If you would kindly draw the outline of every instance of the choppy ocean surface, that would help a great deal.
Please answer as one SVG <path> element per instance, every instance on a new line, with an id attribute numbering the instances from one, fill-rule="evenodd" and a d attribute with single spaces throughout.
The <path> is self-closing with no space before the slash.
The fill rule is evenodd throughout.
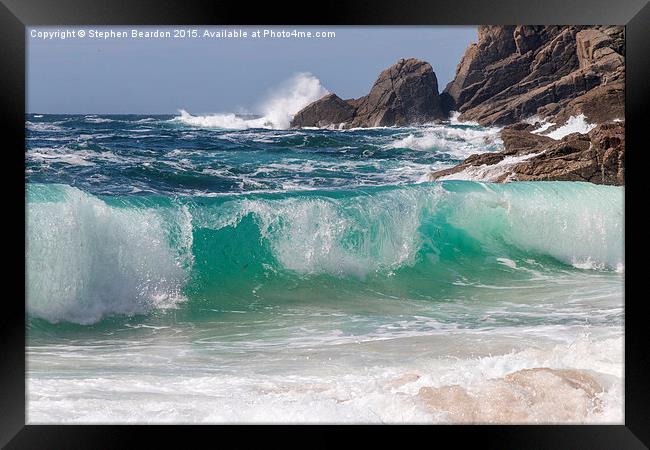
<path id="1" fill-rule="evenodd" d="M 492 184 L 473 181 L 422 182 L 427 171 L 451 166 L 473 153 L 500 150 L 499 129 L 452 122 L 419 127 L 340 130 L 277 130 L 264 128 L 264 117 L 192 116 L 184 112 L 178 116 L 27 115 L 26 119 L 28 372 L 28 422 L 37 423 L 353 422 L 358 423 L 445 423 L 486 408 L 483 400 L 510 399 L 500 409 L 514 411 L 528 401 L 527 410 L 505 418 L 486 410 L 475 421 L 566 422 L 622 423 L 623 419 L 624 227 L 623 188 L 570 182 Z M 599 386 L 591 400 L 561 384 L 552 384 L 545 372 L 532 372 L 525 383 L 513 383 L 508 373 L 537 368 L 585 371 Z M 422 389 L 457 389 L 452 413 L 444 413 L 449 397 L 424 397 Z M 561 388 L 565 406 L 525 400 Z"/>

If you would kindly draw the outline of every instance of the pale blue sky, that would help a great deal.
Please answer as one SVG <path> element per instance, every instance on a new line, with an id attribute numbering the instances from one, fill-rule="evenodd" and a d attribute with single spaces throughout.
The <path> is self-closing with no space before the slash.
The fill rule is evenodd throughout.
<path id="1" fill-rule="evenodd" d="M 380 71 L 404 57 L 415 57 L 430 62 L 437 76 L 440 90 L 452 79 L 457 65 L 466 47 L 476 40 L 476 26 L 347 27 L 293 26 L 274 27 L 192 26 L 201 35 L 205 29 L 212 31 L 243 29 L 249 32 L 249 38 L 218 39 L 214 38 L 180 39 L 92 39 L 87 36 L 89 29 L 127 31 L 136 28 L 140 30 L 172 30 L 180 27 L 76 27 L 40 27 L 27 30 L 27 111 L 34 113 L 176 113 L 181 107 L 194 114 L 249 111 L 255 113 L 256 105 L 275 87 L 298 72 L 310 72 L 319 79 L 324 87 L 344 98 L 358 97 L 366 94 Z M 315 31 L 334 31 L 337 37 L 328 39 L 268 38 L 251 39 L 250 34 L 258 29 Z M 32 31 L 67 30 L 86 31 L 84 39 L 76 38 L 44 40 L 30 35 Z"/>

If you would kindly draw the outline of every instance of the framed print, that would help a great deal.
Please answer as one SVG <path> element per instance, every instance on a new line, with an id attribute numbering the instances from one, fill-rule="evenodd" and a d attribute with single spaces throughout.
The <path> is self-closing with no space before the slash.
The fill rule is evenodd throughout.
<path id="1" fill-rule="evenodd" d="M 501 448 L 539 447 L 642 448 L 648 443 L 647 362 L 642 323 L 645 304 L 626 289 L 642 269 L 630 257 L 642 219 L 631 219 L 630 182 L 638 181 L 648 72 L 646 45 L 650 6 L 641 1 L 590 4 L 551 2 L 543 6 L 506 1 L 493 5 L 471 1 L 406 5 L 347 3 L 314 16 L 301 9 L 215 4 L 126 5 L 72 0 L 53 7 L 40 1 L 3 1 L 2 12 L 6 191 L 14 226 L 11 291 L 3 321 L 5 351 L 2 443 L 10 448 L 37 448 L 42 445 L 112 448 L 131 445 L 134 436 L 181 440 L 189 433 L 233 432 L 245 425 L 272 432 L 268 425 L 306 425 L 320 436 L 332 425 L 421 425 L 416 430 Z"/>

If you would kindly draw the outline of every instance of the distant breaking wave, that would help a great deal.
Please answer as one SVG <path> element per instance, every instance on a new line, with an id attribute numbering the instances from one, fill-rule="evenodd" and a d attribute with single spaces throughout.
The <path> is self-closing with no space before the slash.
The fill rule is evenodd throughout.
<path id="1" fill-rule="evenodd" d="M 196 127 L 233 129 L 264 128 L 271 129 L 288 129 L 293 116 L 304 107 L 328 93 L 319 80 L 310 73 L 298 73 L 275 89 L 262 103 L 259 109 L 261 117 L 255 118 L 247 118 L 231 113 L 224 113 L 199 116 L 194 116 L 181 108 L 180 115 L 172 120 Z"/>

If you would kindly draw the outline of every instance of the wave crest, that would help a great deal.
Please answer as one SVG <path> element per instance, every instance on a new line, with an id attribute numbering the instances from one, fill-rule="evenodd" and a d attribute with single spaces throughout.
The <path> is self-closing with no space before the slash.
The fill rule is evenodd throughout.
<path id="1" fill-rule="evenodd" d="M 568 182 L 523 183 L 500 185 L 459 181 L 358 192 L 344 196 L 295 194 L 288 198 L 246 199 L 229 201 L 217 207 L 205 209 L 195 214 L 195 226 L 221 230 L 227 227 L 237 229 L 244 217 L 250 216 L 256 221 L 261 240 L 269 245 L 273 255 L 282 268 L 302 274 L 325 274 L 363 278 L 374 272 L 386 273 L 415 264 L 453 264 L 460 270 L 473 270 L 461 266 L 473 258 L 491 257 L 497 263 L 505 258 L 551 257 L 563 263 L 582 269 L 611 270 L 622 271 L 623 263 L 623 192 L 620 188 Z"/>

